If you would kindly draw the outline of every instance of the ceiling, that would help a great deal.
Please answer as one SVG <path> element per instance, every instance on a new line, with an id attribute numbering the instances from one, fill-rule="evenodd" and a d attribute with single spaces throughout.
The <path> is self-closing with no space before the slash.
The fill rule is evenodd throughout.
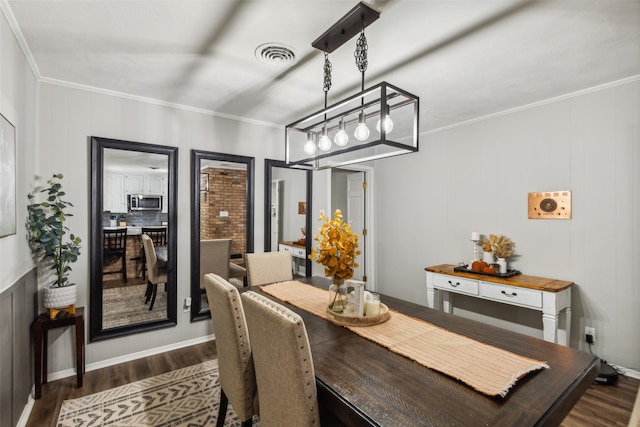
<path id="1" fill-rule="evenodd" d="M 310 44 L 358 3 L 354 0 L 153 0 L 82 1 L 74 0 L 0 0 L 0 4 L 17 31 L 37 76 L 41 81 L 75 85 L 181 105 L 222 115 L 283 126 L 323 107 L 323 54 Z M 365 2 L 382 14 L 365 30 L 369 48 L 366 87 L 384 80 L 420 97 L 420 131 L 424 132 L 618 80 L 640 75 L 640 0 L 503 1 L 467 0 L 381 0 Z M 329 104 L 360 91 L 361 78 L 354 61 L 355 37 L 330 55 L 333 68 Z M 290 46 L 295 54 L 294 62 L 266 63 L 254 55 L 261 44 L 276 42 Z"/>

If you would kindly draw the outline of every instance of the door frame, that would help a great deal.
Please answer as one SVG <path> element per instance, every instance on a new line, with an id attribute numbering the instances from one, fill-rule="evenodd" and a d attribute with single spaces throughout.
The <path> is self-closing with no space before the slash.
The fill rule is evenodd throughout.
<path id="1" fill-rule="evenodd" d="M 366 273 L 367 277 L 367 282 L 366 286 L 367 290 L 373 291 L 377 290 L 376 279 L 375 246 L 375 196 L 374 192 L 375 184 L 375 167 L 356 164 L 354 165 L 348 165 L 339 167 L 338 169 L 356 172 L 365 172 L 367 185 L 365 208 L 365 220 L 367 232 L 365 256 L 367 269 Z M 332 183 L 331 174 L 327 174 L 327 196 L 326 204 L 329 208 L 328 212 L 334 212 L 331 203 Z"/>

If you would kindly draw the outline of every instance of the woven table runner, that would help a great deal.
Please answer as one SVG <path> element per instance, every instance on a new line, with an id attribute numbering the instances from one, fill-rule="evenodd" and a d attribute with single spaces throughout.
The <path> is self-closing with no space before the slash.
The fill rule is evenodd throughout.
<path id="1" fill-rule="evenodd" d="M 416 318 L 391 310 L 391 315 L 388 321 L 378 325 L 362 327 L 352 326 L 344 326 L 349 330 L 394 352 L 404 356 L 428 368 L 438 371 L 461 381 L 478 391 L 490 396 L 505 396 L 518 379 L 533 371 L 550 367 L 544 362 L 518 355 L 447 330 Z M 296 281 L 289 281 L 259 287 L 263 292 L 327 320 L 326 310 L 328 302 L 328 291 Z"/>

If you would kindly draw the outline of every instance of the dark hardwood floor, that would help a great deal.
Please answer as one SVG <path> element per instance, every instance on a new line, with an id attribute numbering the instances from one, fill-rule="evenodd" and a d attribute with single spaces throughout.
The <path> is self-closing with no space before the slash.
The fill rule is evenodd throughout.
<path id="1" fill-rule="evenodd" d="M 191 365 L 203 362 L 216 357 L 215 342 L 211 341 L 149 357 L 85 373 L 83 388 L 78 389 L 75 385 L 75 376 L 52 382 L 43 386 L 42 399 L 36 401 L 26 427 L 55 426 L 61 405 L 64 400 L 80 397 Z M 627 426 L 640 382 L 639 380 L 621 377 L 618 383 L 612 386 L 592 384 L 562 423 L 562 427 L 596 427 Z"/>

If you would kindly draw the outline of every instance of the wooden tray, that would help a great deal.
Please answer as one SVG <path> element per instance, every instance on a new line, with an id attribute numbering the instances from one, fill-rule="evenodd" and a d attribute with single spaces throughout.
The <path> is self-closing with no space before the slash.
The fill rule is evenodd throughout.
<path id="1" fill-rule="evenodd" d="M 500 272 L 493 273 L 489 273 L 474 271 L 467 265 L 462 266 L 454 267 L 454 271 L 486 276 L 503 278 L 507 278 L 515 276 L 521 274 L 521 272 L 517 270 L 513 269 L 507 269 L 507 273 L 498 273 Z"/>
<path id="2" fill-rule="evenodd" d="M 346 316 L 332 311 L 327 308 L 327 318 L 332 322 L 344 326 L 370 326 L 382 323 L 388 320 L 390 316 L 389 308 L 385 304 L 381 303 L 380 306 L 380 314 L 377 316 L 366 317 L 350 316 Z"/>

